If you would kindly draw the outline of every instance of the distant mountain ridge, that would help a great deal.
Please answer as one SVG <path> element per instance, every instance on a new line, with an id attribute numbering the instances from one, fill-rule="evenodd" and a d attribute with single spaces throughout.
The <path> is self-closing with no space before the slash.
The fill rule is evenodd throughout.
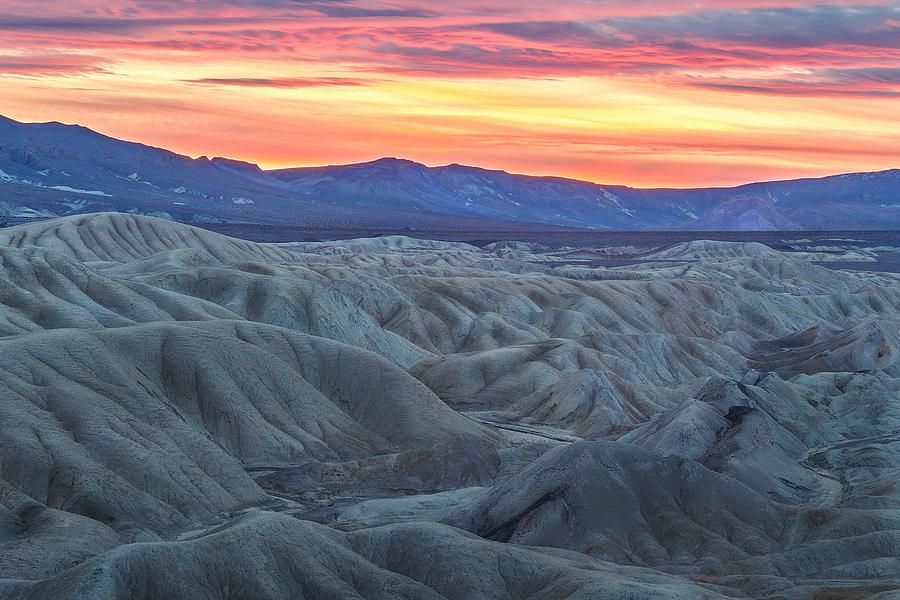
<path id="1" fill-rule="evenodd" d="M 731 188 L 674 189 L 644 189 L 600 184 L 557 177 L 535 177 L 455 164 L 432 168 L 406 159 L 386 158 L 360 164 L 265 170 L 254 164 L 223 158 L 192 158 L 157 148 L 112 138 L 80 126 L 51 123 L 22 123 L 0 116 L 0 216 L 19 220 L 103 211 L 116 211 L 167 217 L 186 222 L 230 222 L 303 225 L 321 227 L 416 229 L 514 229 L 525 225 L 623 230 L 715 230 L 900 229 L 900 170 L 839 175 L 824 178 L 754 183 Z"/>

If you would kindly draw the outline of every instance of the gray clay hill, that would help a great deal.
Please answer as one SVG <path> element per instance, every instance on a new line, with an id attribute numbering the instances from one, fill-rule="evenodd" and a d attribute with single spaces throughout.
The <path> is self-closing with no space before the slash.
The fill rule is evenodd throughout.
<path id="1" fill-rule="evenodd" d="M 761 244 L 696 241 L 662 248 L 555 249 L 512 241 L 485 247 L 396 237 L 272 245 L 253 243 L 149 216 L 101 213 L 79 215 L 0 230 L 0 597 L 11 600 L 264 600 L 325 599 L 662 600 L 897 598 L 900 581 L 900 274 L 828 269 L 833 248 L 785 254 Z M 599 254 L 636 256 L 633 264 L 608 269 L 572 261 Z M 319 174 L 280 173 L 286 187 Z"/>

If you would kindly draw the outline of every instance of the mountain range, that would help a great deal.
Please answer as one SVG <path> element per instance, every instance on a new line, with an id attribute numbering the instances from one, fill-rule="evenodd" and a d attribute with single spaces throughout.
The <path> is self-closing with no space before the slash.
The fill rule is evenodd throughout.
<path id="1" fill-rule="evenodd" d="M 265 170 L 254 164 L 223 158 L 193 158 L 142 144 L 114 139 L 81 126 L 56 123 L 23 123 L 0 116 L 0 216 L 8 220 L 38 219 L 102 211 L 113 211 L 164 217 L 191 223 L 235 223 L 282 224 L 351 229 L 470 229 L 511 230 L 537 226 L 627 231 L 666 230 L 720 231 L 731 230 L 809 230 L 900 229 L 900 169 L 869 173 L 852 173 L 821 178 L 755 183 L 730 188 L 642 189 L 555 177 L 528 176 L 455 164 L 433 168 L 405 159 L 385 158 L 361 164 Z"/>

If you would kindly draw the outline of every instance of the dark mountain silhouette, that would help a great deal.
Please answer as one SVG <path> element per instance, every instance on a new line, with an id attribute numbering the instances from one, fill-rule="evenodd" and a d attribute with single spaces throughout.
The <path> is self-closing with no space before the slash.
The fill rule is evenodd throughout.
<path id="1" fill-rule="evenodd" d="M 733 188 L 683 189 L 641 189 L 560 178 L 527 176 L 460 165 L 429 167 L 409 160 L 386 158 L 359 164 L 266 171 L 254 164 L 222 158 L 192 158 L 161 149 L 109 137 L 83 127 L 56 123 L 27 124 L 0 117 L 0 218 L 17 219 L 62 216 L 101 211 L 114 211 L 167 217 L 186 222 L 280 223 L 297 225 L 363 227 L 369 226 L 509 229 L 529 225 L 624 230 L 666 230 L 885 229 L 900 228 L 900 170 L 750 184 Z"/>

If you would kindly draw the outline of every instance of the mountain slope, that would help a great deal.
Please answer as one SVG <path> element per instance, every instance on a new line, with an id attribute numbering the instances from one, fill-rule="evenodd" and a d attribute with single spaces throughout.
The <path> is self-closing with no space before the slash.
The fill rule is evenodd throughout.
<path id="1" fill-rule="evenodd" d="M 0 217 L 18 220 L 105 211 L 130 212 L 191 222 L 230 222 L 295 224 L 309 227 L 515 230 L 523 224 L 620 230 L 727 230 L 900 228 L 900 170 L 788 181 L 756 183 L 734 188 L 692 189 L 639 189 L 552 177 L 534 177 L 459 165 L 430 167 L 407 160 L 387 158 L 360 164 L 265 171 L 253 164 L 221 158 L 190 158 L 169 151 L 107 137 L 83 127 L 51 123 L 26 124 L 0 117 Z"/>

